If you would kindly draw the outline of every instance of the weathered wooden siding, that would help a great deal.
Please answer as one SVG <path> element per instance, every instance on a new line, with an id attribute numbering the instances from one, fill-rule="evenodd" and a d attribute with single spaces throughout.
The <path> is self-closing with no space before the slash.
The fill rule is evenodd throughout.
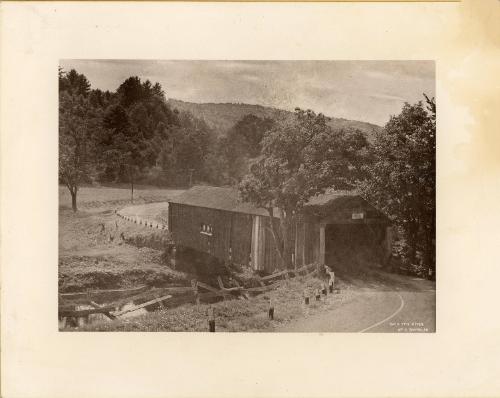
<path id="1" fill-rule="evenodd" d="M 279 257 L 277 253 L 274 239 L 270 230 L 270 217 L 262 217 L 263 221 L 262 223 L 264 230 L 263 238 L 264 244 L 264 250 L 263 269 L 267 272 L 271 273 L 277 268 L 279 267 Z"/>
<path id="2" fill-rule="evenodd" d="M 237 264 L 244 265 L 248 265 L 250 261 L 251 240 L 252 234 L 252 216 L 245 214 L 231 213 L 231 221 L 232 223 L 230 239 L 230 245 L 232 253 L 232 261 Z"/>
<path id="3" fill-rule="evenodd" d="M 252 263 L 254 269 L 261 270 L 271 273 L 280 267 L 280 259 L 276 248 L 276 244 L 273 235 L 271 231 L 270 218 L 262 216 L 254 216 L 253 242 L 252 249 L 253 260 Z M 303 243 L 303 237 L 301 242 L 296 240 L 296 230 L 303 230 L 303 224 L 299 223 L 298 225 L 293 224 L 290 235 L 290 243 L 292 247 L 294 259 L 298 258 L 296 253 L 304 253 Z M 303 254 L 301 256 L 303 259 Z"/>
<path id="4" fill-rule="evenodd" d="M 233 262 L 247 265 L 250 258 L 252 216 L 245 214 L 235 213 L 219 210 L 171 203 L 169 210 L 169 226 L 176 244 L 187 246 L 210 254 L 216 257 L 222 261 L 227 261 L 231 258 Z M 202 224 L 210 225 L 212 229 L 212 235 L 207 235 L 200 232 Z"/>
<path id="5" fill-rule="evenodd" d="M 264 239 L 265 229 L 263 226 L 263 217 L 257 216 L 253 216 L 252 234 L 251 251 L 251 265 L 254 270 L 264 270 Z"/>
<path id="6" fill-rule="evenodd" d="M 251 250 L 252 256 L 252 266 L 255 270 L 259 270 L 267 272 L 273 272 L 279 265 L 279 258 L 277 254 L 274 239 L 270 230 L 270 218 L 265 216 L 255 216 L 253 218 L 252 241 L 252 246 Z"/>
<path id="7" fill-rule="evenodd" d="M 304 223 L 305 236 L 304 253 L 304 263 L 308 264 L 319 260 L 319 225 L 311 223 Z"/>
<path id="8" fill-rule="evenodd" d="M 305 225 L 302 221 L 296 224 L 295 245 L 295 265 L 300 266 L 305 265 Z"/>
<path id="9" fill-rule="evenodd" d="M 169 225 L 175 242 L 212 255 L 225 262 L 229 261 L 243 265 L 251 265 L 254 269 L 271 273 L 280 267 L 280 261 L 270 227 L 270 217 L 187 205 L 171 203 L 169 210 Z M 320 261 L 320 224 L 310 218 L 301 218 L 294 227 L 291 235 L 294 252 L 295 265 L 300 266 Z M 373 219 L 353 220 L 349 219 L 351 213 L 345 212 L 346 215 L 337 213 L 326 218 L 327 222 L 339 225 L 354 223 L 367 224 Z M 201 224 L 210 225 L 212 229 L 212 236 L 200 233 Z M 383 233 L 380 238 L 382 245 Z"/>

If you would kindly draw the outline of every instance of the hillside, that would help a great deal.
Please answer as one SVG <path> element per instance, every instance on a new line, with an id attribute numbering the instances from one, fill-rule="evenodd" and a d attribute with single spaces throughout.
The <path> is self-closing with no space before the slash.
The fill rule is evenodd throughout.
<path id="1" fill-rule="evenodd" d="M 272 118 L 276 120 L 292 116 L 292 112 L 280 109 L 258 105 L 245 104 L 239 103 L 193 103 L 169 98 L 168 102 L 172 108 L 189 112 L 196 117 L 204 120 L 219 136 L 224 134 L 238 121 L 245 115 L 250 114 L 263 118 Z M 380 126 L 366 122 L 330 117 L 330 126 L 338 128 L 356 128 L 366 133 L 369 140 L 373 138 L 375 132 L 381 130 Z"/>

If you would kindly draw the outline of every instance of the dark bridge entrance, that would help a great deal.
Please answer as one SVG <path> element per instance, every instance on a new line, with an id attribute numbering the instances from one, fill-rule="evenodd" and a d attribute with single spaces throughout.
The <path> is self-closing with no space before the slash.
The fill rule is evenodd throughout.
<path id="1" fill-rule="evenodd" d="M 361 266 L 365 264 L 375 263 L 382 264 L 386 254 L 386 226 L 382 224 L 370 224 L 360 223 L 358 224 L 327 224 L 325 227 L 325 264 L 331 266 L 335 269 L 344 268 L 352 268 Z"/>

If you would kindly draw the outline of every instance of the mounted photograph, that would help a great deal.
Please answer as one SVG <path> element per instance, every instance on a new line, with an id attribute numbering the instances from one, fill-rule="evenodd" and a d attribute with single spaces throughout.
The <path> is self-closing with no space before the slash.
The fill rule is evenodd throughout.
<path id="1" fill-rule="evenodd" d="M 432 333 L 436 331 L 436 114 L 435 61 L 307 61 L 63 59 L 59 63 L 59 222 L 58 319 L 59 331 L 104 332 L 315 332 Z"/>

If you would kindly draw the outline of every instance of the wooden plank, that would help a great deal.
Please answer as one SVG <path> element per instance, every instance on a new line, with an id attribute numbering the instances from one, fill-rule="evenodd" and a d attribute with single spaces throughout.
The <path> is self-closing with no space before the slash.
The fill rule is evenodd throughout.
<path id="1" fill-rule="evenodd" d="M 100 290 L 80 292 L 74 293 L 60 293 L 59 296 L 65 299 L 87 297 L 89 293 L 93 296 L 97 295 L 98 296 L 104 294 L 111 294 L 134 293 L 145 290 L 149 287 L 147 285 L 143 285 L 135 288 L 127 289 Z"/>
<path id="2" fill-rule="evenodd" d="M 273 274 L 260 278 L 264 281 L 271 280 L 282 276 L 288 274 L 289 270 L 283 270 L 283 271 Z"/>
<path id="3" fill-rule="evenodd" d="M 241 287 L 236 287 L 228 288 L 224 287 L 222 280 L 220 276 L 218 276 L 217 279 L 221 290 L 225 292 L 239 291 L 244 289 L 240 286 Z"/>
<path id="4" fill-rule="evenodd" d="M 188 293 L 192 291 L 192 287 L 188 286 L 186 287 L 172 287 L 160 288 L 163 292 L 171 294 L 180 293 Z"/>
<path id="5" fill-rule="evenodd" d="M 209 285 L 199 281 L 197 283 L 198 287 L 204 288 L 205 289 L 209 291 L 214 293 L 218 293 L 219 291 L 215 288 Z"/>
<path id="6" fill-rule="evenodd" d="M 128 296 L 112 302 L 110 304 L 114 306 L 115 308 L 120 307 L 130 302 L 147 298 L 151 296 L 155 296 L 161 292 L 162 292 L 163 294 L 162 289 L 152 289 L 150 290 L 145 292 L 130 296 Z"/>
<path id="7" fill-rule="evenodd" d="M 254 271 L 258 269 L 257 264 L 257 225 L 256 227 L 257 221 L 257 216 L 253 215 L 252 218 L 251 240 L 250 254 L 251 260 L 251 267 Z"/>
<path id="8" fill-rule="evenodd" d="M 221 290 L 225 290 L 225 288 L 223 284 L 222 280 L 220 276 L 217 276 L 217 280 L 220 288 Z"/>
<path id="9" fill-rule="evenodd" d="M 95 308 L 103 308 L 104 306 L 105 305 L 101 305 L 93 301 L 88 302 Z M 110 314 L 109 312 L 105 312 L 104 315 L 113 320 L 113 319 L 117 319 L 116 318 L 115 316 Z"/>
<path id="10" fill-rule="evenodd" d="M 145 299 L 151 297 L 158 297 L 159 295 L 176 294 L 183 294 L 192 293 L 192 287 L 171 287 L 169 288 L 154 288 L 142 293 L 136 295 L 125 297 L 121 299 L 113 301 L 111 304 L 116 307 L 120 307 L 129 302 L 132 302 L 138 300 Z"/>
<path id="11" fill-rule="evenodd" d="M 120 316 L 126 313 L 132 312 L 145 307 L 151 305 L 164 301 L 172 297 L 171 295 L 167 295 L 144 303 L 125 310 L 120 311 L 116 312 L 113 313 L 114 316 Z"/>
<path id="12" fill-rule="evenodd" d="M 87 316 L 91 314 L 104 313 L 108 313 L 114 310 L 116 308 L 113 306 L 106 306 L 104 307 L 96 308 L 80 310 L 72 310 L 61 308 L 60 307 L 58 313 L 60 317 L 70 316 L 68 317 L 82 317 Z"/>

